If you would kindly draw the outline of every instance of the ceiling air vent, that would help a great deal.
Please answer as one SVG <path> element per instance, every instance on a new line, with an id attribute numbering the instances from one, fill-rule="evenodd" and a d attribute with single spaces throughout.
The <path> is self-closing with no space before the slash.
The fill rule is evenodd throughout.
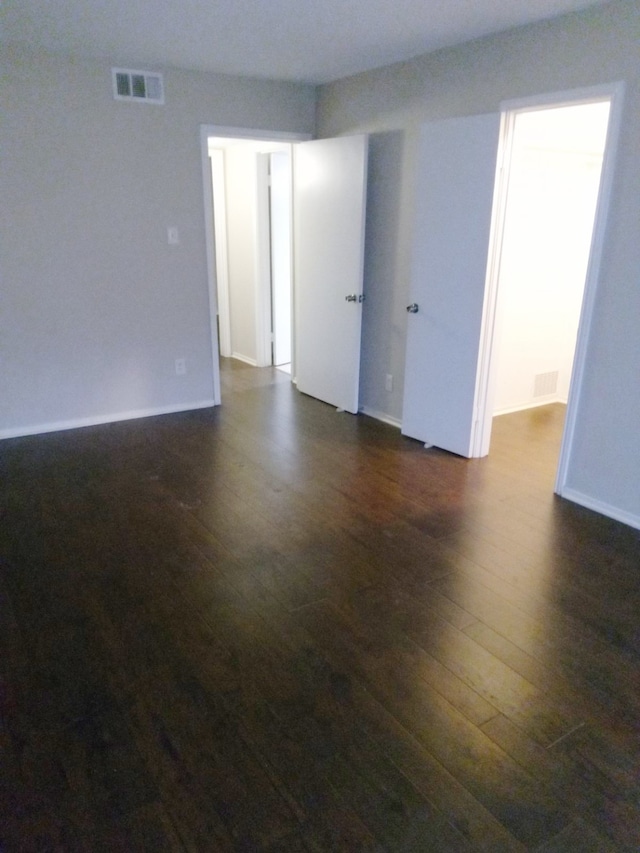
<path id="1" fill-rule="evenodd" d="M 159 104 L 164 104 L 163 76 L 159 73 L 117 68 L 113 68 L 112 72 L 114 99 L 120 100 Z"/>

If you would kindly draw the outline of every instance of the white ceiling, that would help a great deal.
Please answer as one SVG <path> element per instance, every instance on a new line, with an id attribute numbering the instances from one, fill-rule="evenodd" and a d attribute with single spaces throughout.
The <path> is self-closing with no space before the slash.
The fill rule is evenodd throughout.
<path id="1" fill-rule="evenodd" d="M 0 40 L 22 43 L 70 55 L 108 60 L 123 65 L 147 68 L 170 66 L 263 78 L 313 83 L 327 82 L 509 28 L 591 6 L 604 4 L 607 0 L 0 0 Z"/>

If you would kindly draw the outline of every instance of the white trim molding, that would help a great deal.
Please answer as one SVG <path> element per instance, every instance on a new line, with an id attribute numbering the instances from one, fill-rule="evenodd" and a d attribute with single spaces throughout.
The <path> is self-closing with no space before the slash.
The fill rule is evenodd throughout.
<path id="1" fill-rule="evenodd" d="M 562 492 L 558 492 L 559 496 L 572 502 L 629 526 L 640 530 L 640 516 L 628 512 L 605 502 L 596 499 L 570 488 L 563 488 Z"/>
<path id="2" fill-rule="evenodd" d="M 370 408 L 365 406 L 359 407 L 359 413 L 367 416 L 387 424 L 395 428 L 400 429 L 402 425 L 400 420 L 387 414 Z"/>
<path id="3" fill-rule="evenodd" d="M 18 437 L 29 436 L 118 422 L 189 411 L 213 407 L 215 404 L 213 398 L 197 401 L 169 406 L 127 411 L 96 416 L 14 428 L 10 429 L 0 430 L 0 440 Z"/>
<path id="4" fill-rule="evenodd" d="M 228 272 L 227 237 L 226 206 L 226 185 L 224 155 L 223 150 L 213 150 L 208 153 L 210 158 L 213 196 L 213 203 L 214 257 L 214 264 L 217 287 L 216 291 L 220 355 L 227 358 L 231 355 L 232 347 L 230 319 L 230 302 Z M 212 302 L 212 311 L 216 309 Z"/>
<path id="5" fill-rule="evenodd" d="M 257 360 L 249 357 L 237 352 L 232 352 L 231 357 L 232 358 L 254 367 L 260 366 L 257 361 Z"/>
<path id="6" fill-rule="evenodd" d="M 560 451 L 554 491 L 563 495 L 569 469 L 585 373 L 586 358 L 595 303 L 600 277 L 600 271 L 607 221 L 611 200 L 622 115 L 624 83 L 618 82 L 591 90 L 599 96 L 610 98 L 609 122 L 602 166 L 601 181 L 595 214 L 593 235 L 585 282 L 584 294 L 575 351 L 573 371 L 570 384 L 567 411 Z"/>

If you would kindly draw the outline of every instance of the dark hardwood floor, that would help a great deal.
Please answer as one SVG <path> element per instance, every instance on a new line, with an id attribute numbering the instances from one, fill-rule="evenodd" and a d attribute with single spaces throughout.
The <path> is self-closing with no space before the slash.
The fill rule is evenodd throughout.
<path id="1" fill-rule="evenodd" d="M 401 437 L 395 429 L 368 418 L 349 416 L 294 391 L 285 374 L 230 362 L 224 366 L 224 404 L 220 408 L 6 441 L 0 445 L 0 851 L 506 851 L 637 851 L 640 847 L 640 534 L 552 496 L 563 410 L 558 405 L 496 419 L 492 452 L 488 459 L 467 461 Z"/>

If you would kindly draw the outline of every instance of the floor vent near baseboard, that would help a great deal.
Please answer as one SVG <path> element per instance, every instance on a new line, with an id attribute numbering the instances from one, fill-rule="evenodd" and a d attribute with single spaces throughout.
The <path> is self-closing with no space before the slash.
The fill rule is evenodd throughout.
<path id="1" fill-rule="evenodd" d="M 558 370 L 535 375 L 534 380 L 534 385 L 533 396 L 535 397 L 551 395 L 557 393 L 558 380 L 559 374 Z"/>
<path id="2" fill-rule="evenodd" d="M 112 68 L 113 91 L 115 99 L 143 103 L 164 104 L 164 95 L 163 78 L 160 73 L 117 68 Z"/>

